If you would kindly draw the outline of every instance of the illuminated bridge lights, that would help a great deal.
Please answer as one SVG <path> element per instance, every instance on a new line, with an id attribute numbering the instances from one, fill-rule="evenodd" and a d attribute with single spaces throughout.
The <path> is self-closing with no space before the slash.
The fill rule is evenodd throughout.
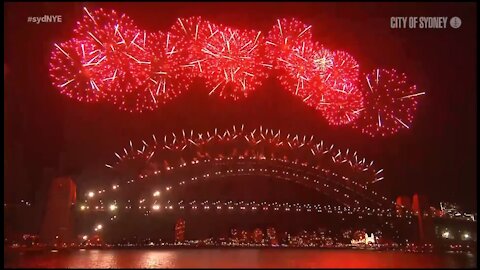
<path id="1" fill-rule="evenodd" d="M 169 187 L 166 187 L 166 190 L 170 190 L 171 189 L 170 185 Z M 181 185 L 185 183 L 184 181 L 183 181 L 178 184 Z M 339 192 L 339 190 L 337 189 L 333 190 L 336 192 Z M 233 173 L 232 169 L 227 172 Z M 260 169 L 260 171 L 266 171 L 268 170 Z M 211 175 L 204 175 L 204 177 L 208 177 Z M 286 174 L 288 172 L 283 171 L 282 173 Z M 199 178 L 197 178 L 192 178 L 192 180 L 195 180 Z M 325 184 L 326 187 L 329 187 L 329 185 Z M 298 176 L 300 175 L 297 174 L 293 174 Z M 320 183 L 316 180 L 315 182 L 318 183 Z M 349 197 L 348 194 L 347 197 Z M 274 170 L 277 171 L 279 170 Z"/>
<path id="2" fill-rule="evenodd" d="M 226 207 L 225 209 L 232 210 L 245 210 L 255 211 L 260 208 L 265 211 L 283 211 L 288 212 L 293 209 L 298 212 L 310 212 L 315 209 L 319 213 L 326 212 L 324 213 L 341 215 L 346 214 L 352 215 L 352 214 L 372 216 L 376 216 L 381 217 L 386 212 L 387 217 L 391 217 L 395 209 L 387 209 L 363 207 L 359 207 L 351 208 L 343 206 L 333 205 L 325 205 L 315 204 L 312 206 L 311 204 L 289 203 L 281 203 L 275 202 L 271 203 L 263 202 L 258 203 L 256 202 L 246 202 L 242 201 L 233 203 L 232 201 L 224 202 L 216 201 L 218 202 L 211 202 L 205 201 L 200 204 L 203 210 L 211 210 L 209 209 L 223 210 L 222 205 Z M 189 209 L 197 211 L 198 207 L 195 201 L 189 202 L 190 208 L 186 208 L 182 201 L 178 203 L 172 203 L 169 201 L 163 207 L 163 209 L 172 210 L 176 210 L 175 205 L 181 205 L 177 208 L 180 210 L 185 210 Z M 153 204 L 151 207 L 153 211 L 158 211 L 162 209 L 161 204 Z M 410 219 L 414 216 L 397 214 L 393 217 Z M 143 210 L 147 213 L 151 213 L 146 206 L 139 206 L 138 209 Z M 125 209 L 131 209 L 131 205 L 127 205 Z M 267 206 L 262 206 L 263 205 L 269 205 Z"/>
<path id="3" fill-rule="evenodd" d="M 207 211 L 213 209 L 219 212 L 241 210 L 245 212 L 254 210 L 275 211 L 314 212 L 332 214 L 355 214 L 385 216 L 384 209 L 394 206 L 381 204 L 387 201 L 385 196 L 381 196 L 374 190 L 367 188 L 382 171 L 374 168 L 372 163 L 359 158 L 356 153 L 348 149 L 344 151 L 333 149 L 333 145 L 311 141 L 300 147 L 278 146 L 278 142 L 290 140 L 295 143 L 302 136 L 281 135 L 271 132 L 247 131 L 233 127 L 225 136 L 233 137 L 227 141 L 222 138 L 214 137 L 215 131 L 206 136 L 200 133 L 190 132 L 190 138 L 194 138 L 194 144 L 185 140 L 188 147 L 173 151 L 171 146 L 177 144 L 182 135 L 175 135 L 171 138 L 165 136 L 163 142 L 150 141 L 142 146 L 143 154 L 133 151 L 129 152 L 107 170 L 115 170 L 120 173 L 123 166 L 129 166 L 129 161 L 154 162 L 170 164 L 163 169 L 158 169 L 148 172 L 143 172 L 135 179 L 130 178 L 126 183 L 142 185 L 154 181 L 160 181 L 161 185 L 152 190 L 148 199 L 142 198 L 138 202 L 138 206 L 130 202 L 124 207 L 115 208 L 116 215 L 126 209 L 137 209 L 150 215 L 150 209 L 155 213 L 161 209 L 156 202 L 150 201 L 160 195 L 159 190 L 164 189 L 170 193 L 190 183 L 200 179 L 210 179 L 244 175 L 264 175 L 283 180 L 295 182 L 317 190 L 341 201 L 345 200 L 350 201 L 350 206 L 359 206 L 354 208 L 326 207 L 319 205 L 308 205 L 268 203 L 243 202 L 215 203 L 204 202 L 200 208 L 197 204 L 190 205 L 186 203 L 177 208 L 169 203 L 162 202 L 163 208 L 173 211 L 186 210 L 200 210 Z M 113 185 L 107 192 L 100 188 L 97 194 L 88 191 L 85 211 L 92 207 L 90 211 L 104 211 L 103 203 L 96 207 L 90 199 L 95 196 L 121 196 L 121 183 Z M 227 150 L 219 152 L 214 149 L 217 144 L 222 144 L 226 149 L 230 146 L 237 148 L 244 147 L 245 153 L 237 157 Z M 186 150 L 194 152 L 199 150 L 198 145 L 202 145 L 202 153 L 209 153 L 209 158 L 194 156 L 191 162 L 184 155 Z M 329 157 L 340 154 L 351 159 L 352 163 L 328 163 Z M 173 176 L 182 170 L 194 173 L 178 180 Z M 171 153 L 177 153 L 183 155 L 179 162 L 166 158 Z M 272 156 L 262 154 L 258 152 L 258 148 L 271 147 Z M 368 201 L 373 205 L 378 202 L 382 202 L 374 207 L 381 207 L 367 209 L 360 207 Z M 154 158 L 150 157 L 148 148 L 156 148 L 157 152 Z M 242 132 L 248 134 L 250 141 L 242 141 Z M 309 155 L 308 161 L 298 161 L 298 157 L 305 157 L 305 153 Z M 205 173 L 204 168 L 214 168 Z M 350 172 L 348 176 L 343 174 L 344 170 Z M 225 166 L 219 170 L 214 166 Z M 315 149 L 314 154 L 307 148 Z M 277 156 L 287 156 L 291 158 L 281 158 Z M 322 167 L 316 163 L 322 161 Z M 341 166 L 342 170 L 337 170 L 337 166 Z M 239 139 L 232 139 L 235 135 Z M 366 175 L 372 178 L 365 179 Z"/>

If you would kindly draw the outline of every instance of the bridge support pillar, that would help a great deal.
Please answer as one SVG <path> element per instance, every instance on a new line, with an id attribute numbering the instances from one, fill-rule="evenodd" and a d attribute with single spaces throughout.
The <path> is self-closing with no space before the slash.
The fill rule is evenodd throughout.
<path id="1" fill-rule="evenodd" d="M 49 190 L 47 202 L 40 235 L 42 242 L 49 244 L 62 243 L 69 243 L 73 242 L 75 238 L 74 233 L 74 221 L 72 209 L 76 199 L 76 185 L 71 177 L 56 177 L 52 182 Z"/>

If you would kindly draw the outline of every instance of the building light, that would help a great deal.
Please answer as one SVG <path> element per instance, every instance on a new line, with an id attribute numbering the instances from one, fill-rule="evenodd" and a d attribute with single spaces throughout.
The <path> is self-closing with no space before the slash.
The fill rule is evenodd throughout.
<path id="1" fill-rule="evenodd" d="M 96 227 L 96 230 L 100 230 L 104 227 L 103 226 L 102 224 L 98 224 Z"/>
<path id="2" fill-rule="evenodd" d="M 158 211 L 160 209 L 160 205 L 156 204 L 152 206 L 152 209 L 156 211 Z"/>
<path id="3" fill-rule="evenodd" d="M 89 191 L 91 192 L 88 192 L 88 196 L 89 198 L 93 198 L 95 194 L 93 191 Z"/>
<path id="4" fill-rule="evenodd" d="M 446 231 L 442 233 L 442 237 L 445 238 L 449 238 L 450 234 L 449 231 Z"/>
<path id="5" fill-rule="evenodd" d="M 82 238 L 83 240 L 87 240 L 88 238 L 87 234 L 86 236 L 85 234 Z"/>
<path id="6" fill-rule="evenodd" d="M 117 208 L 118 207 L 114 204 L 111 204 L 109 207 L 110 211 L 115 211 Z"/>
<path id="7" fill-rule="evenodd" d="M 159 192 L 158 190 L 154 192 L 153 195 L 155 197 L 156 197 L 160 196 L 160 190 Z"/>

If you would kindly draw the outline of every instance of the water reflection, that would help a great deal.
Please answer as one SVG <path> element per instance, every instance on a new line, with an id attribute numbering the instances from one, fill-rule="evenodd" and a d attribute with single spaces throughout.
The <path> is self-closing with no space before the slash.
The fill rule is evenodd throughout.
<path id="1" fill-rule="evenodd" d="M 283 250 L 265 249 L 261 250 L 253 249 L 232 250 L 226 249 L 186 249 L 184 250 L 108 250 L 62 251 L 55 253 L 48 252 L 38 253 L 4 253 L 5 267 L 48 268 L 199 268 L 311 268 L 468 268 L 474 268 L 476 264 L 476 254 L 419 254 L 395 252 L 358 251 L 346 250 L 307 250 L 297 249 Z"/>
<path id="2" fill-rule="evenodd" d="M 139 257 L 139 265 L 144 268 L 171 268 L 175 267 L 175 262 L 177 259 L 177 253 L 173 251 L 144 251 Z"/>

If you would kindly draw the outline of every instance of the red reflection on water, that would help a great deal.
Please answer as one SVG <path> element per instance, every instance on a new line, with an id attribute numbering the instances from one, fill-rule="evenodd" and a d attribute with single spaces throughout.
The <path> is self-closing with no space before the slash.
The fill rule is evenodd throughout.
<path id="1" fill-rule="evenodd" d="M 387 252 L 365 251 L 346 251 L 342 252 L 334 251 L 326 251 L 322 253 L 313 255 L 311 258 L 307 258 L 300 263 L 304 267 L 335 268 L 339 267 L 344 268 L 383 268 L 396 267 L 415 268 L 419 267 L 424 268 L 428 268 L 445 267 L 442 257 L 429 254 L 416 254 Z"/>
<path id="2" fill-rule="evenodd" d="M 37 268 L 182 268 L 319 268 L 452 268 L 476 267 L 476 254 L 416 254 L 410 253 L 343 250 L 313 250 L 291 249 L 287 250 L 273 249 L 258 250 L 254 249 L 231 250 L 225 249 L 188 249 L 183 250 L 102 250 L 66 251 L 29 254 L 25 253 L 21 254 L 4 253 L 5 267 Z"/>

